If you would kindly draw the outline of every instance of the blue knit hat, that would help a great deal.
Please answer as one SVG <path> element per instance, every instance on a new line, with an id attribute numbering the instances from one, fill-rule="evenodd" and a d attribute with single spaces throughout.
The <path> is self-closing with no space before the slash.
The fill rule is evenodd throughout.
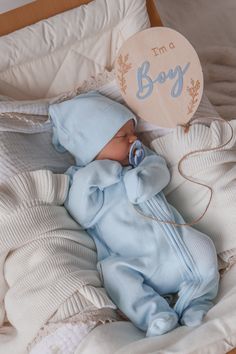
<path id="1" fill-rule="evenodd" d="M 136 123 L 135 115 L 125 106 L 95 91 L 80 95 L 72 99 L 58 104 L 53 104 L 49 106 L 49 114 L 53 122 L 53 143 L 56 149 L 61 152 L 68 151 L 75 157 L 77 166 L 84 166 L 93 160 L 102 149 L 125 123 L 131 119 Z"/>

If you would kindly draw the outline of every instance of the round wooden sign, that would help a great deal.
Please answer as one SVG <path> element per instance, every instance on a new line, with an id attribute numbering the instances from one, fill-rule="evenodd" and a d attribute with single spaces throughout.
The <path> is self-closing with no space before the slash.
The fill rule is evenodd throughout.
<path id="1" fill-rule="evenodd" d="M 203 91 L 203 75 L 201 65 L 197 54 L 195 50 L 186 38 L 178 32 L 169 28 L 163 27 L 153 27 L 137 33 L 131 37 L 124 43 L 120 49 L 115 62 L 116 79 L 120 88 L 122 96 L 128 105 L 138 116 L 151 123 L 159 126 L 172 128 L 179 124 L 183 124 L 187 123 L 196 111 L 201 99 Z"/>

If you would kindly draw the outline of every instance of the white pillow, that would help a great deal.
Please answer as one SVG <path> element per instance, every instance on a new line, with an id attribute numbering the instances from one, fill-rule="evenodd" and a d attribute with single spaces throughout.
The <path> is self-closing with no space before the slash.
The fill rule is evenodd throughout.
<path id="1" fill-rule="evenodd" d="M 88 4 L 78 7 L 14 32 L 8 35 L 0 37 L 0 94 L 20 99 L 32 99 L 56 96 L 60 94 L 74 89 L 79 86 L 90 77 L 106 70 L 111 70 L 117 53 L 123 42 L 133 34 L 150 26 L 149 18 L 146 8 L 146 0 L 94 0 Z"/>

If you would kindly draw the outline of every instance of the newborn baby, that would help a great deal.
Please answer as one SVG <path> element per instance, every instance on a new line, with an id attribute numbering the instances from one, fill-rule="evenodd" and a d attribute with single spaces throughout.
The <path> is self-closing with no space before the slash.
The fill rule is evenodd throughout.
<path id="1" fill-rule="evenodd" d="M 59 151 L 68 150 L 76 159 L 76 166 L 72 166 L 67 172 L 70 177 L 71 184 L 67 200 L 65 205 L 71 215 L 93 238 L 97 247 L 98 267 L 106 289 L 113 301 L 134 324 L 149 336 L 160 335 L 173 329 L 180 324 L 190 326 L 199 325 L 207 311 L 213 306 L 213 302 L 218 290 L 219 276 L 217 266 L 217 258 L 215 248 L 210 238 L 191 227 L 175 225 L 184 223 L 183 218 L 175 208 L 168 203 L 162 191 L 170 181 L 170 175 L 165 160 L 140 143 L 135 134 L 136 119 L 134 114 L 126 107 L 96 92 L 93 92 L 76 97 L 71 100 L 50 106 L 50 115 L 54 123 L 53 143 Z M 176 294 L 177 298 L 175 305 L 171 306 L 165 298 L 166 294 Z"/>

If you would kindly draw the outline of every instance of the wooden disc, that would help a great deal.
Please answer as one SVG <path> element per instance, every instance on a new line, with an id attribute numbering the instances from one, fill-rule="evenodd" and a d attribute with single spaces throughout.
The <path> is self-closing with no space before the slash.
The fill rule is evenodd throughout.
<path id="1" fill-rule="evenodd" d="M 176 31 L 165 27 L 153 27 L 137 33 L 131 37 L 124 43 L 120 49 L 115 62 L 116 79 L 120 88 L 123 97 L 127 104 L 138 116 L 151 123 L 163 127 L 172 128 L 179 124 L 184 124 L 189 121 L 199 106 L 203 91 L 203 77 L 202 68 L 197 53 L 191 44 L 183 35 Z"/>

